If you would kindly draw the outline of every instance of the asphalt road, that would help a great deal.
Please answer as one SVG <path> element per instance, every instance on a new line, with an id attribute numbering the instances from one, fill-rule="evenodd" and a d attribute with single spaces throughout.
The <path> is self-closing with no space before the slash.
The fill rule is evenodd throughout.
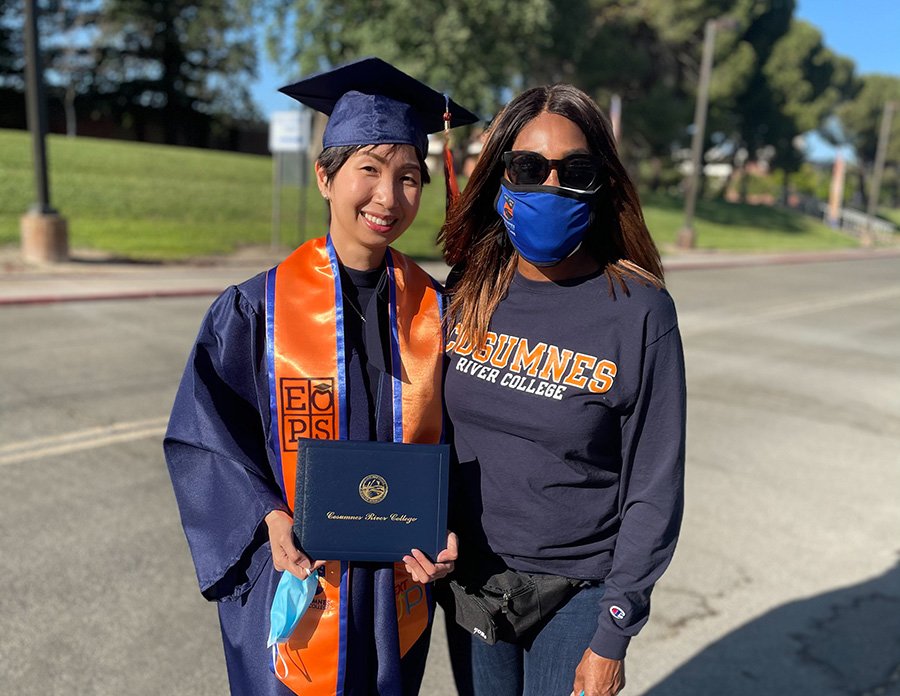
<path id="1" fill-rule="evenodd" d="M 900 259 L 887 259 L 671 273 L 669 285 L 679 307 L 689 379 L 688 501 L 681 544 L 671 568 L 655 591 L 651 621 L 628 652 L 626 696 L 900 694 Z M 0 570 L 6 587 L 0 596 L 0 694 L 223 694 L 227 689 L 215 609 L 200 598 L 162 457 L 159 440 L 185 358 L 208 299 L 193 298 L 0 307 L 0 482 Z M 441 631 L 437 629 L 423 694 L 453 694 Z"/>

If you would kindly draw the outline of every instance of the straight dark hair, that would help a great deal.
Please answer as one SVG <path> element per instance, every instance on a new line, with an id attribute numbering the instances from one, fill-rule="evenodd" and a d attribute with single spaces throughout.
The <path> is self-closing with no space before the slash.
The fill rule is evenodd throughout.
<path id="1" fill-rule="evenodd" d="M 561 115 L 576 124 L 585 134 L 591 153 L 603 159 L 602 187 L 594 206 L 591 223 L 582 245 L 604 269 L 610 282 L 610 292 L 615 296 L 615 280 L 627 295 L 626 277 L 634 277 L 659 287 L 663 285 L 663 270 L 659 253 L 645 224 L 637 192 L 617 154 L 612 131 L 603 112 L 587 94 L 572 85 L 556 84 L 529 89 L 511 101 L 496 117 L 490 129 L 480 157 L 460 198 L 451 208 L 438 237 L 446 262 L 457 270 L 455 283 L 451 289 L 449 321 L 461 323 L 460 334 L 477 346 L 484 341 L 493 312 L 509 288 L 519 257 L 509 240 L 494 204 L 504 170 L 502 154 L 510 150 L 520 131 L 536 117 L 545 112 Z"/>

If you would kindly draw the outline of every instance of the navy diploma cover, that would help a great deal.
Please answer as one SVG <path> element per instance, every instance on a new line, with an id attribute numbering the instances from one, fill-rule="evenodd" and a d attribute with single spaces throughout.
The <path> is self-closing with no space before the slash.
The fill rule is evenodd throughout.
<path id="1" fill-rule="evenodd" d="M 420 549 L 433 560 L 446 545 L 447 529 L 446 525 L 449 464 L 449 445 L 438 445 L 339 440 L 299 440 L 293 529 L 299 548 L 313 559 L 361 561 L 399 561 L 414 548 Z"/>

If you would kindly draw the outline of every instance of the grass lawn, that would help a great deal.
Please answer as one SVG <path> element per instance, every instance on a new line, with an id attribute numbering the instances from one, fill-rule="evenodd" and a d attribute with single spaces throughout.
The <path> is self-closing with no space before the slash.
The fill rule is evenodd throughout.
<path id="1" fill-rule="evenodd" d="M 859 246 L 858 240 L 837 232 L 826 225 L 812 218 L 787 209 L 716 201 L 698 200 L 694 224 L 697 248 L 747 252 L 767 252 L 824 250 Z M 648 195 L 643 198 L 645 218 L 657 244 L 664 250 L 673 246 L 684 220 L 683 201 L 678 198 Z"/>
<path id="2" fill-rule="evenodd" d="M 900 208 L 896 208 L 892 209 L 881 208 L 878 213 L 883 217 L 889 220 L 899 227 L 900 227 Z"/>
<path id="3" fill-rule="evenodd" d="M 95 249 L 126 258 L 165 260 L 228 253 L 241 246 L 269 244 L 272 236 L 272 161 L 269 157 L 87 138 L 49 137 L 47 143 L 52 204 L 68 219 L 71 247 Z M 699 202 L 696 226 L 699 247 L 739 251 L 807 250 L 854 246 L 857 242 L 797 213 L 758 206 L 744 206 L 715 201 Z M 22 131 L 0 129 L 0 245 L 19 244 L 19 218 L 35 199 L 29 135 Z M 444 186 L 440 172 L 426 188 L 417 220 L 397 244 L 400 250 L 420 258 L 437 258 L 434 241 L 444 215 Z M 314 185 L 306 194 L 305 234 L 298 229 L 299 194 L 295 188 L 282 194 L 282 241 L 287 247 L 325 232 L 325 208 Z M 680 199 L 650 196 L 644 202 L 648 225 L 661 248 L 673 244 L 683 219 Z"/>

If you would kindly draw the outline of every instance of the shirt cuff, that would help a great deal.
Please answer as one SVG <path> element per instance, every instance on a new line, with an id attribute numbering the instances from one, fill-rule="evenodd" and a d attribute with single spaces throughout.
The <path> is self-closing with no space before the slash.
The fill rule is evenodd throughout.
<path id="1" fill-rule="evenodd" d="M 601 628 L 597 630 L 589 646 L 592 651 L 598 655 L 607 659 L 620 660 L 625 658 L 627 648 L 631 639 L 630 636 L 619 635 L 606 631 Z"/>

